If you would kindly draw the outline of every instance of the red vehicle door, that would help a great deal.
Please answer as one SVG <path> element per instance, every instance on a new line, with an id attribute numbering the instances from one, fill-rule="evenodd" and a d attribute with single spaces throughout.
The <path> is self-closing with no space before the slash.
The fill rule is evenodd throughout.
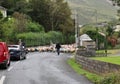
<path id="1" fill-rule="evenodd" d="M 4 55 L 3 57 L 4 53 L 4 48 L 2 43 L 0 43 L 0 64 L 4 59 Z"/>
<path id="2" fill-rule="evenodd" d="M 7 46 L 5 42 L 0 42 L 0 64 L 4 66 L 3 67 L 7 68 L 8 66 L 9 64 L 10 66 L 10 57 L 9 52 Z"/>

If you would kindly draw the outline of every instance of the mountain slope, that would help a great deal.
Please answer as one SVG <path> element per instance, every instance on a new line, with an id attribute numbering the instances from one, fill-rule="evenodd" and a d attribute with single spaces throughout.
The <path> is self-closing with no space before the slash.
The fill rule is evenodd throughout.
<path id="1" fill-rule="evenodd" d="M 107 0 L 66 0 L 69 4 L 70 7 L 73 11 L 73 13 L 75 9 L 76 10 L 78 14 L 78 18 L 79 18 L 78 20 L 79 24 L 85 24 L 94 23 L 96 22 L 96 18 L 97 18 L 97 22 L 100 22 L 109 21 L 113 20 L 117 18 L 117 9 L 110 4 Z"/>

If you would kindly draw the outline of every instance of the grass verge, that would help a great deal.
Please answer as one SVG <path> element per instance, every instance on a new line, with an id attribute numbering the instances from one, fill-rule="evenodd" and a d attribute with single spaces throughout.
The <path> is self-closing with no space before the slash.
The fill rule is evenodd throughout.
<path id="1" fill-rule="evenodd" d="M 120 56 L 111 56 L 109 57 L 94 57 L 91 59 L 102 61 L 111 63 L 120 65 Z"/>
<path id="2" fill-rule="evenodd" d="M 72 58 L 67 61 L 67 62 L 74 70 L 76 72 L 79 74 L 83 75 L 84 76 L 90 80 L 94 83 L 95 83 L 101 80 L 102 77 L 98 75 L 91 73 L 83 69 L 82 70 L 82 66 L 76 63 L 74 58 Z"/>

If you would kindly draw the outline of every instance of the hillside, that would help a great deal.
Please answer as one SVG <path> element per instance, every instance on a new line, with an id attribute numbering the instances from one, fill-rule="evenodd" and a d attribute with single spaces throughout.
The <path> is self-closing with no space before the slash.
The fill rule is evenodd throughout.
<path id="1" fill-rule="evenodd" d="M 96 15 L 97 17 L 97 22 L 110 21 L 115 19 L 117 18 L 116 14 L 117 16 L 117 11 L 115 7 L 114 7 L 106 0 L 65 0 L 68 1 L 69 5 L 72 10 L 76 10 L 77 11 L 79 20 L 78 19 L 79 23 L 80 24 L 84 25 L 83 24 L 95 23 L 96 21 Z"/>

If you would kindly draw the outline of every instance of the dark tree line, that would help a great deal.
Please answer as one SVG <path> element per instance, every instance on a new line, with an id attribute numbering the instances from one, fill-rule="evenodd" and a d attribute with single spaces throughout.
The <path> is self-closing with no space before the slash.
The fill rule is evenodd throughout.
<path id="1" fill-rule="evenodd" d="M 120 0 L 109 0 L 112 1 L 113 5 L 113 6 L 117 6 L 120 7 Z M 117 15 L 120 17 L 120 9 L 119 8 L 117 12 L 119 13 Z M 119 19 L 120 19 L 120 18 L 119 18 Z"/>
<path id="2" fill-rule="evenodd" d="M 120 6 L 120 0 L 109 0 L 113 2 L 113 6 L 117 5 Z"/>
<path id="3" fill-rule="evenodd" d="M 30 1 L 26 0 L 1 0 L 0 3 L 2 6 L 8 9 L 8 15 L 13 15 L 14 12 L 17 12 L 25 14 L 29 16 L 32 20 L 37 22 L 42 25 L 43 25 L 43 28 L 44 26 L 46 32 L 51 31 L 60 31 L 64 33 L 65 34 L 71 34 L 69 33 L 73 32 L 74 28 L 73 26 L 73 22 L 71 18 L 71 11 L 68 5 L 68 3 L 63 0 L 28 0 Z"/>

